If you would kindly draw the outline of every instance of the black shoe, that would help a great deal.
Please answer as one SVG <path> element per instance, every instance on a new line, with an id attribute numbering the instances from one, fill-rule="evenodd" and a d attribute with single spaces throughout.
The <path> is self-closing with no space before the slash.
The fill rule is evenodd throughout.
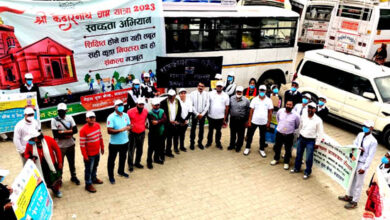
<path id="1" fill-rule="evenodd" d="M 191 144 L 190 147 L 191 150 L 194 150 L 195 148 L 193 144 Z"/>
<path id="2" fill-rule="evenodd" d="M 213 144 L 211 143 L 207 143 L 206 146 L 206 148 L 208 148 Z"/>
<path id="3" fill-rule="evenodd" d="M 144 167 L 142 164 L 138 163 L 139 164 L 135 164 L 134 166 L 140 169 L 143 169 Z"/>
<path id="4" fill-rule="evenodd" d="M 131 166 L 128 170 L 130 171 L 128 172 L 133 172 L 134 168 L 132 167 Z"/>
<path id="5" fill-rule="evenodd" d="M 124 177 L 125 178 L 129 178 L 129 175 L 126 173 L 118 173 L 118 175 Z"/>
<path id="6" fill-rule="evenodd" d="M 180 154 L 180 152 L 177 148 L 177 151 L 175 148 L 174 152 L 177 154 Z"/>
<path id="7" fill-rule="evenodd" d="M 80 183 L 79 179 L 75 176 L 76 177 L 73 177 L 69 180 L 72 182 L 76 184 L 76 185 L 80 185 Z"/>
<path id="8" fill-rule="evenodd" d="M 184 148 L 180 148 L 181 151 L 186 152 L 187 152 L 187 149 L 183 147 Z"/>
<path id="9" fill-rule="evenodd" d="M 111 184 L 115 184 L 115 179 L 113 178 L 109 178 L 109 180 Z"/>
<path id="10" fill-rule="evenodd" d="M 147 168 L 149 169 L 153 169 L 153 165 L 151 164 L 147 164 Z"/>
<path id="11" fill-rule="evenodd" d="M 229 150 L 234 150 L 236 148 L 234 146 L 230 146 L 226 149 Z"/>
<path id="12" fill-rule="evenodd" d="M 218 149 L 223 150 L 223 146 L 221 144 L 217 144 L 216 146 Z"/>
<path id="13" fill-rule="evenodd" d="M 202 145 L 204 144 L 198 144 L 199 149 L 204 150 L 206 148 Z"/>
<path id="14" fill-rule="evenodd" d="M 174 155 L 171 153 L 167 153 L 165 154 L 167 157 L 174 158 Z"/>
<path id="15" fill-rule="evenodd" d="M 238 153 L 241 151 L 241 147 L 236 147 L 235 151 Z"/>
<path id="16" fill-rule="evenodd" d="M 164 163 L 164 161 L 162 160 L 155 160 L 154 162 L 158 164 L 163 165 Z"/>

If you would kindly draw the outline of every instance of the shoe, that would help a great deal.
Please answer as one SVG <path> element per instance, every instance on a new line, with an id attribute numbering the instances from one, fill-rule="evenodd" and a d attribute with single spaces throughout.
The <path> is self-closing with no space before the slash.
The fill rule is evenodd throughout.
<path id="1" fill-rule="evenodd" d="M 85 188 L 88 192 L 95 193 L 96 193 L 96 190 L 92 184 L 89 184 L 85 186 Z"/>
<path id="2" fill-rule="evenodd" d="M 103 181 L 97 178 L 91 182 L 94 184 L 103 184 Z"/>
<path id="3" fill-rule="evenodd" d="M 180 154 L 180 151 L 179 150 L 175 150 L 173 151 L 177 154 Z"/>
<path id="4" fill-rule="evenodd" d="M 268 144 L 265 144 L 264 148 L 267 148 L 268 146 Z"/>
<path id="5" fill-rule="evenodd" d="M 306 180 L 310 177 L 310 175 L 304 174 L 303 179 Z"/>
<path id="6" fill-rule="evenodd" d="M 291 174 L 298 173 L 300 171 L 293 169 L 291 169 L 290 172 Z"/>
<path id="7" fill-rule="evenodd" d="M 109 178 L 109 180 L 111 184 L 115 184 L 115 179 L 113 178 Z"/>
<path id="8" fill-rule="evenodd" d="M 61 191 L 58 191 L 54 193 L 55 197 L 60 198 L 62 198 L 63 195 Z"/>
<path id="9" fill-rule="evenodd" d="M 199 149 L 204 150 L 206 148 L 202 145 L 204 144 L 198 144 Z"/>
<path id="10" fill-rule="evenodd" d="M 171 153 L 167 153 L 165 154 L 167 157 L 174 158 L 174 155 Z"/>
<path id="11" fill-rule="evenodd" d="M 153 169 L 153 165 L 151 164 L 147 164 L 147 168 L 149 169 Z"/>
<path id="12" fill-rule="evenodd" d="M 230 146 L 226 149 L 229 150 L 234 150 L 236 148 L 234 146 Z"/>
<path id="13" fill-rule="evenodd" d="M 344 208 L 349 209 L 353 209 L 357 207 L 357 202 L 350 201 L 349 203 L 344 206 Z"/>
<path id="14" fill-rule="evenodd" d="M 259 154 L 264 158 L 266 157 L 266 154 L 264 150 L 259 150 Z"/>
<path id="15" fill-rule="evenodd" d="M 190 147 L 191 150 L 194 150 L 195 148 L 193 144 L 191 144 Z"/>
<path id="16" fill-rule="evenodd" d="M 339 196 L 338 199 L 345 202 L 351 202 L 353 198 L 347 195 L 343 195 L 345 196 Z"/>
<path id="17" fill-rule="evenodd" d="M 164 161 L 160 160 L 155 160 L 154 162 L 158 164 L 163 165 L 164 163 Z"/>
<path id="18" fill-rule="evenodd" d="M 206 146 L 206 148 L 208 148 L 213 144 L 211 143 L 207 143 Z"/>
<path id="19" fill-rule="evenodd" d="M 250 151 L 250 148 L 247 148 L 245 149 L 243 154 L 246 156 L 249 155 Z"/>
<path id="20" fill-rule="evenodd" d="M 135 164 L 134 166 L 140 169 L 143 169 L 144 167 L 142 164 L 138 163 L 139 164 Z"/>
<path id="21" fill-rule="evenodd" d="M 223 146 L 221 144 L 217 144 L 216 146 L 218 149 L 223 150 Z"/>
<path id="22" fill-rule="evenodd" d="M 133 166 L 132 168 L 131 166 L 129 169 L 129 172 L 133 172 L 134 170 Z"/>
<path id="23" fill-rule="evenodd" d="M 241 147 L 238 147 L 234 150 L 238 153 L 241 151 Z"/>
<path id="24" fill-rule="evenodd" d="M 276 160 L 272 160 L 270 163 L 270 165 L 274 166 L 274 165 L 278 164 L 278 161 Z"/>
<path id="25" fill-rule="evenodd" d="M 184 148 L 180 148 L 181 151 L 186 152 L 187 152 L 187 149 L 183 147 Z"/>
<path id="26" fill-rule="evenodd" d="M 124 177 L 125 178 L 129 178 L 129 175 L 126 173 L 118 173 L 118 175 Z"/>
<path id="27" fill-rule="evenodd" d="M 80 185 L 80 181 L 79 180 L 77 177 L 73 177 L 69 180 L 72 182 L 76 184 L 76 185 Z"/>
<path id="28" fill-rule="evenodd" d="M 288 170 L 289 168 L 289 164 L 284 164 L 284 167 L 283 165 L 284 170 Z"/>

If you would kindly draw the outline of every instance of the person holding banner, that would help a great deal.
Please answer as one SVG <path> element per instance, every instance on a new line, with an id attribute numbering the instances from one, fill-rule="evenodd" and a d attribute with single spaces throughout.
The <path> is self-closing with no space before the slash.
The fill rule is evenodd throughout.
<path id="1" fill-rule="evenodd" d="M 364 184 L 364 179 L 366 172 L 369 168 L 374 157 L 378 143 L 374 136 L 373 136 L 372 132 L 374 125 L 374 121 L 368 120 L 363 123 L 362 132 L 359 133 L 354 141 L 353 145 L 361 151 L 360 155 L 358 159 L 358 164 L 356 168 L 355 174 L 353 178 L 352 183 L 347 193 L 347 195 L 343 196 L 339 196 L 338 199 L 343 201 L 348 202 L 344 207 L 347 209 L 353 209 L 357 207 L 357 204 L 360 198 L 362 189 Z"/>
<path id="2" fill-rule="evenodd" d="M 49 136 L 44 136 L 41 132 L 35 131 L 24 138 L 28 142 L 26 146 L 26 150 L 24 154 L 25 158 L 33 160 L 43 177 L 48 188 L 51 188 L 53 192 L 56 197 L 61 198 L 62 194 L 60 190 L 62 183 L 62 173 L 63 163 L 62 158 L 61 151 L 55 140 Z"/>
<path id="3" fill-rule="evenodd" d="M 6 185 L 3 185 L 2 183 L 5 178 L 9 173 L 9 171 L 0 169 L 0 219 L 12 220 L 17 218 L 16 217 L 13 210 L 12 205 L 10 198 L 9 198 L 13 191 L 14 190 L 10 187 Z"/>
<path id="4" fill-rule="evenodd" d="M 40 130 L 40 127 L 38 121 L 34 118 L 35 114 L 34 108 L 28 107 L 24 109 L 24 119 L 23 119 L 16 124 L 14 130 L 13 142 L 18 152 L 19 153 L 23 163 L 23 166 L 26 162 L 26 158 L 25 160 L 24 154 L 26 147 L 27 142 L 24 138 L 30 134 L 36 132 Z"/>
<path id="5" fill-rule="evenodd" d="M 152 101 L 152 110 L 149 111 L 148 116 L 149 126 L 148 141 L 147 164 L 148 169 L 153 169 L 152 161 L 153 162 L 163 165 L 164 161 L 164 124 L 166 123 L 167 119 L 166 115 L 162 109 L 160 109 L 160 102 L 158 98 L 154 98 Z"/>

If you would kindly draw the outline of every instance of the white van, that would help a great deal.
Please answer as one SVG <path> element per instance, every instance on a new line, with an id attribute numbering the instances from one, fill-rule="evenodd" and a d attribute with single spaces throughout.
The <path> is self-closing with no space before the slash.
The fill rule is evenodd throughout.
<path id="1" fill-rule="evenodd" d="M 300 84 L 299 92 L 306 93 L 310 93 L 315 101 L 320 94 L 327 96 L 327 105 L 331 117 L 334 117 L 350 124 L 360 127 L 364 121 L 370 119 L 375 122 L 374 133 L 381 135 L 381 139 L 388 148 L 390 148 L 390 68 L 377 64 L 372 61 L 352 55 L 350 55 L 326 49 L 307 51 L 303 59 L 297 68 L 297 80 Z"/>

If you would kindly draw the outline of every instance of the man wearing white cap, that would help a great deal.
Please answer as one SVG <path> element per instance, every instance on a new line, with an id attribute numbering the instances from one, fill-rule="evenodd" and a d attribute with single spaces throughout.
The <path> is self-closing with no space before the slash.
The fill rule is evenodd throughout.
<path id="1" fill-rule="evenodd" d="M 250 103 L 248 99 L 242 95 L 244 90 L 242 86 L 238 86 L 236 90 L 236 95 L 231 97 L 230 98 L 230 106 L 229 110 L 230 116 L 230 142 L 228 150 L 236 149 L 236 152 L 240 152 L 241 148 L 243 144 L 245 131 L 245 125 L 248 119 L 249 113 L 249 107 Z"/>
<path id="2" fill-rule="evenodd" d="M 39 131 L 40 127 L 38 121 L 34 118 L 35 114 L 34 108 L 28 107 L 24 109 L 24 118 L 15 125 L 14 132 L 13 141 L 20 156 L 24 165 L 26 161 L 24 157 L 24 153 L 26 146 L 27 142 L 24 138 L 35 131 Z"/>
<path id="3" fill-rule="evenodd" d="M 20 90 L 21 93 L 34 92 L 36 92 L 37 98 L 39 102 L 39 104 L 41 99 L 39 89 L 37 85 L 33 84 L 33 77 L 32 73 L 26 73 L 24 77 L 26 82 L 26 83 L 21 85 Z"/>
<path id="4" fill-rule="evenodd" d="M 184 152 L 186 152 L 186 149 L 184 145 L 185 135 L 188 125 L 188 121 L 192 114 L 192 102 L 190 98 L 187 98 L 186 93 L 187 95 L 187 90 L 183 88 L 182 87 L 179 91 L 180 103 L 182 108 L 182 112 L 181 116 L 183 120 L 183 122 L 179 124 L 179 136 L 180 150 Z"/>
<path id="5" fill-rule="evenodd" d="M 307 112 L 308 105 L 311 101 L 311 95 L 307 93 L 306 93 L 302 95 L 302 98 L 301 103 L 295 104 L 294 109 L 293 107 L 293 112 L 301 117 L 304 115 L 307 115 L 308 111 Z"/>
<path id="6" fill-rule="evenodd" d="M 181 116 L 182 112 L 182 108 L 179 100 L 176 99 L 176 92 L 172 89 L 171 88 L 168 92 L 168 98 L 162 101 L 160 105 L 161 107 L 164 111 L 168 119 L 165 125 L 165 134 L 166 140 L 165 155 L 172 158 L 175 156 L 172 153 L 172 141 L 173 139 L 174 146 L 174 150 L 176 154 L 179 154 L 178 144 L 179 132 L 179 124 L 183 122 L 183 120 Z"/>
<path id="7" fill-rule="evenodd" d="M 144 82 L 141 86 L 144 91 L 143 92 L 146 98 L 152 98 L 156 96 L 157 95 L 157 91 L 153 84 L 153 83 L 150 79 L 150 74 L 148 73 L 144 73 Z"/>
<path id="8" fill-rule="evenodd" d="M 143 89 L 141 89 L 140 81 L 138 79 L 134 79 L 133 81 L 132 88 L 128 93 L 127 100 L 127 108 L 125 108 L 129 110 L 132 108 L 136 107 L 138 98 L 145 97 L 145 96 L 143 93 Z"/>
<path id="9" fill-rule="evenodd" d="M 216 131 L 215 140 L 217 149 L 218 148 L 222 151 L 223 147 L 221 143 L 221 138 L 222 134 L 221 131 L 222 127 L 227 121 L 228 112 L 229 108 L 229 97 L 223 90 L 223 85 L 224 85 L 222 81 L 218 81 L 216 85 L 216 89 L 209 93 L 209 101 L 210 101 L 208 118 L 209 124 L 209 130 L 207 139 L 207 143 L 206 147 L 210 147 L 212 143 L 213 139 L 213 134 L 214 128 Z"/>
<path id="10" fill-rule="evenodd" d="M 273 108 L 273 104 L 270 98 L 267 97 L 266 94 L 267 89 L 265 85 L 261 85 L 259 88 L 259 95 L 252 99 L 250 105 L 250 109 L 248 122 L 247 141 L 246 148 L 244 151 L 244 155 L 249 155 L 253 136 L 257 128 L 259 128 L 260 136 L 259 145 L 259 152 L 262 157 L 266 157 L 265 149 L 266 145 L 265 140 L 265 135 L 266 131 L 270 126 Z"/>
<path id="11" fill-rule="evenodd" d="M 118 175 L 123 176 L 121 177 L 129 178 L 128 174 L 124 172 L 125 165 L 126 159 L 126 153 L 128 150 L 128 145 L 129 141 L 128 136 L 128 131 L 132 128 L 130 120 L 127 114 L 123 113 L 124 109 L 123 100 L 116 100 L 114 103 L 115 111 L 108 116 L 107 121 L 107 131 L 110 136 L 109 148 L 109 152 L 107 164 L 108 173 L 109 179 L 111 184 L 115 184 L 114 172 L 115 162 L 118 153 L 119 154 L 119 158 Z"/>
<path id="12" fill-rule="evenodd" d="M 199 81 L 197 88 L 197 90 L 193 91 L 190 95 L 193 106 L 193 111 L 191 127 L 190 140 L 190 149 L 194 151 L 195 139 L 195 134 L 197 125 L 199 122 L 198 139 L 198 147 L 203 150 L 204 148 L 203 143 L 202 145 L 204 130 L 204 126 L 207 113 L 209 109 L 209 94 L 205 91 L 204 90 L 204 83 L 200 82 Z"/>
<path id="13" fill-rule="evenodd" d="M 142 170 L 143 166 L 141 163 L 141 159 L 143 152 L 143 146 L 145 137 L 146 121 L 148 113 L 147 109 L 144 108 L 145 104 L 145 98 L 141 97 L 137 99 L 137 103 L 136 107 L 129 109 L 127 113 L 130 119 L 132 126 L 129 136 L 130 143 L 128 153 L 128 161 L 129 171 L 132 172 L 134 168 L 132 167 L 134 166 Z M 134 161 L 134 153 L 136 149 L 136 153 L 135 164 Z"/>
<path id="14" fill-rule="evenodd" d="M 301 168 L 303 155 L 306 149 L 306 163 L 305 161 L 306 168 L 304 174 L 303 179 L 308 179 L 312 173 L 312 169 L 314 152 L 314 147 L 320 144 L 323 134 L 323 123 L 321 119 L 315 114 L 316 108 L 316 104 L 312 102 L 307 105 L 307 114 L 303 114 L 300 121 L 299 130 L 299 136 L 298 141 L 297 154 L 294 167 L 291 171 L 291 173 L 296 173 L 300 172 Z"/>
<path id="15" fill-rule="evenodd" d="M 103 181 L 97 178 L 97 169 L 100 159 L 100 152 L 103 156 L 104 152 L 104 144 L 101 132 L 101 127 L 96 121 L 96 116 L 94 112 L 88 111 L 86 114 L 86 123 L 80 130 L 80 148 L 83 156 L 85 168 L 85 189 L 91 193 L 95 193 L 96 191 L 95 187 L 91 184 L 103 184 Z"/>
<path id="16" fill-rule="evenodd" d="M 378 144 L 375 138 L 372 133 L 374 126 L 374 121 L 368 120 L 363 123 L 362 132 L 359 133 L 354 141 L 353 145 L 360 150 L 361 153 L 358 159 L 358 162 L 353 180 L 348 192 L 346 196 L 340 196 L 338 199 L 349 203 L 344 206 L 347 209 L 351 209 L 356 208 L 360 198 L 363 185 L 364 185 L 364 178 L 370 166 L 375 154 Z"/>
<path id="17" fill-rule="evenodd" d="M 326 120 L 325 119 L 328 115 L 329 111 L 327 107 L 326 106 L 327 99 L 326 96 L 322 95 L 321 95 L 317 98 L 319 99 L 318 102 L 316 113 L 322 120 Z"/>
<path id="18" fill-rule="evenodd" d="M 58 116 L 51 119 L 51 127 L 53 135 L 55 139 L 61 150 L 62 160 L 63 162 L 66 155 L 68 163 L 71 176 L 71 181 L 77 185 L 80 185 L 80 182 L 76 175 L 75 160 L 75 140 L 73 137 L 74 134 L 77 134 L 78 130 L 75 122 L 72 116 L 66 115 L 67 111 L 67 106 L 64 102 L 57 105 L 57 110 Z"/>
<path id="19" fill-rule="evenodd" d="M 10 198 L 9 198 L 13 191 L 14 190 L 10 187 L 6 185 L 3 185 L 2 182 L 9 173 L 9 171 L 0 169 L 0 219 L 16 219 L 14 212 L 12 208 L 12 204 Z"/>
<path id="20" fill-rule="evenodd" d="M 226 84 L 224 88 L 224 92 L 230 97 L 233 97 L 231 96 L 235 95 L 236 88 L 237 86 L 235 82 L 235 73 L 233 72 L 229 72 L 227 75 L 227 79 Z"/>
<path id="21" fill-rule="evenodd" d="M 301 103 L 302 99 L 302 96 L 300 92 L 298 91 L 297 91 L 299 87 L 299 83 L 297 81 L 293 81 L 291 84 L 291 89 L 286 91 L 284 95 L 284 105 L 286 104 L 287 100 L 292 100 L 294 105 L 294 107 L 297 103 Z"/>

